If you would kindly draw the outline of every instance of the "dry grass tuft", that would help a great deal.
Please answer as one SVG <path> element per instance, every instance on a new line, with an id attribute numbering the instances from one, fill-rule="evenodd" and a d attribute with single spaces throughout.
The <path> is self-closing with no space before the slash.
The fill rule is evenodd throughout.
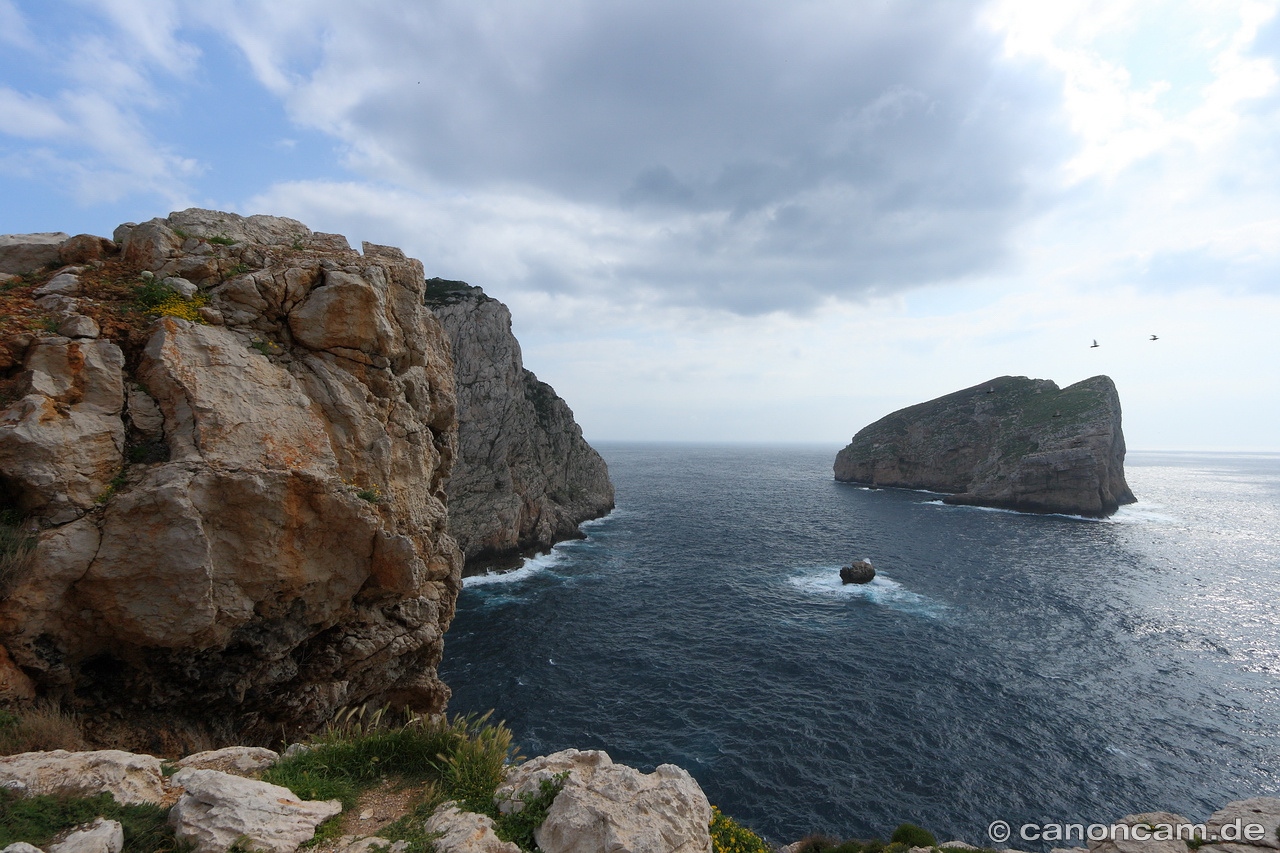
<path id="1" fill-rule="evenodd" d="M 63 749 L 71 751 L 85 750 L 89 748 L 83 734 L 81 721 L 76 714 L 64 711 L 54 702 L 38 702 L 16 712 L 0 711 L 0 754 L 9 755 L 27 752 Z"/>

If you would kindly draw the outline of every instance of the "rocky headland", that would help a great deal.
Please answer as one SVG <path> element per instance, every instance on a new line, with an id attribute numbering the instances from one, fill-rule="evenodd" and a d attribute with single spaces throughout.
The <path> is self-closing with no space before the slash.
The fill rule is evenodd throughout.
<path id="1" fill-rule="evenodd" d="M 835 480 L 876 486 L 921 489 L 946 493 L 946 503 L 978 505 L 1041 513 L 1063 513 L 1103 517 L 1135 499 L 1125 481 L 1123 467 L 1125 452 L 1119 396 L 1111 379 L 1100 375 L 1060 389 L 1053 381 L 1005 376 L 920 404 L 901 409 L 860 430 L 834 460 Z"/>
<path id="2" fill-rule="evenodd" d="M 520 347 L 511 329 L 511 315 L 505 304 L 462 282 L 433 279 L 427 282 L 426 304 L 447 332 L 454 356 L 459 428 L 458 450 L 446 491 L 449 509 L 448 530 L 464 552 L 467 573 L 514 565 L 522 554 L 546 550 L 555 542 L 579 536 L 579 523 L 607 514 L 614 507 L 614 491 L 604 459 L 585 441 L 567 403 L 523 365 Z"/>
<path id="3" fill-rule="evenodd" d="M 153 751 L 168 737 L 192 744 L 262 741 L 314 729 L 344 706 L 373 701 L 439 713 L 450 693 L 435 673 L 460 586 L 462 555 L 447 531 L 446 486 L 458 446 L 454 367 L 446 333 L 424 304 L 427 285 L 421 263 L 393 248 L 367 244 L 359 254 L 341 236 L 313 232 L 296 220 L 193 209 L 116 229 L 112 239 L 61 234 L 11 235 L 0 241 L 0 490 L 5 538 L 0 611 L 0 688 L 11 698 L 48 697 L 86 712 L 86 725 L 107 741 L 132 738 Z"/>

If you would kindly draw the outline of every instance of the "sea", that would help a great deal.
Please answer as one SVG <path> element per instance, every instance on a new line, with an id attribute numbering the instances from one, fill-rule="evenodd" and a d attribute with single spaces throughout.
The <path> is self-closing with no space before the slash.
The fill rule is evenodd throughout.
<path id="1" fill-rule="evenodd" d="M 842 838 L 885 838 L 902 822 L 916 823 L 943 839 L 1033 851 L 1074 845 L 988 838 L 990 824 L 1104 824 L 1128 814 L 1164 809 L 1200 821 L 1232 799 L 1280 794 L 1280 455 L 1129 452 L 1125 475 L 1138 501 L 1105 520 L 948 506 L 934 493 L 837 484 L 830 469 L 838 447 L 603 444 L 618 500 L 613 514 L 582 526 L 587 538 L 565 542 L 509 573 L 466 579 L 439 672 L 452 689 L 451 712 L 493 712 L 510 727 L 527 758 L 566 748 L 597 749 L 644 772 L 669 762 L 689 770 L 715 806 L 776 844 L 816 833 Z M 841 584 L 839 567 L 865 557 L 879 574 L 866 586 Z"/>

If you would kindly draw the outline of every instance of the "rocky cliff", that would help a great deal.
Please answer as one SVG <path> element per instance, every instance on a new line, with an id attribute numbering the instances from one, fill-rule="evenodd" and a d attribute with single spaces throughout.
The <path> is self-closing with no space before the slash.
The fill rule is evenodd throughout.
<path id="1" fill-rule="evenodd" d="M 18 520 L 39 545 L 25 564 L 18 547 L 6 546 L 0 637 L 13 662 L 2 678 L 99 714 L 94 719 L 152 719 L 220 740 L 276 737 L 313 727 L 344 705 L 372 700 L 439 712 L 450 694 L 435 672 L 460 585 L 462 556 L 446 529 L 445 489 L 457 442 L 453 366 L 445 333 L 423 303 L 426 284 L 421 264 L 395 249 L 367 244 L 359 255 L 340 236 L 315 233 L 295 220 L 192 209 L 115 231 L 115 240 L 57 235 L 0 246 L 5 262 L 0 317 L 0 484 L 9 531 Z"/>
<path id="2" fill-rule="evenodd" d="M 1061 389 L 1051 381 L 1006 376 L 892 413 L 859 431 L 834 461 L 835 478 L 840 481 L 946 492 L 946 503 L 992 506 L 1032 512 L 1058 512 L 1102 517 L 1135 500 L 1124 479 L 1123 465 L 1125 453 L 1119 397 L 1111 379 L 1100 375 Z"/>
<path id="3" fill-rule="evenodd" d="M 465 553 L 468 572 L 510 562 L 521 554 L 549 548 L 554 542 L 579 535 L 580 522 L 604 515 L 614 507 L 614 492 L 604 460 L 584 439 L 568 405 L 523 365 L 520 347 L 511 330 L 511 316 L 505 304 L 464 283 L 434 279 L 428 282 L 427 303 L 447 332 L 455 358 L 460 447 L 446 491 L 449 499 L 449 530 Z"/>

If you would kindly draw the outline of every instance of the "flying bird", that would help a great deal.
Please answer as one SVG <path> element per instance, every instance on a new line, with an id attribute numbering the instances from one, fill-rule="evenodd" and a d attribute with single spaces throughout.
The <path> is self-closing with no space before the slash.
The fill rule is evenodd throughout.
<path id="1" fill-rule="evenodd" d="M 1153 334 L 1153 335 L 1149 336 L 1151 341 L 1155 341 L 1159 339 L 1158 336 Z"/>
<path id="2" fill-rule="evenodd" d="M 1092 343 L 1091 348 L 1095 348 L 1099 347 L 1099 345 L 1095 338 Z"/>

